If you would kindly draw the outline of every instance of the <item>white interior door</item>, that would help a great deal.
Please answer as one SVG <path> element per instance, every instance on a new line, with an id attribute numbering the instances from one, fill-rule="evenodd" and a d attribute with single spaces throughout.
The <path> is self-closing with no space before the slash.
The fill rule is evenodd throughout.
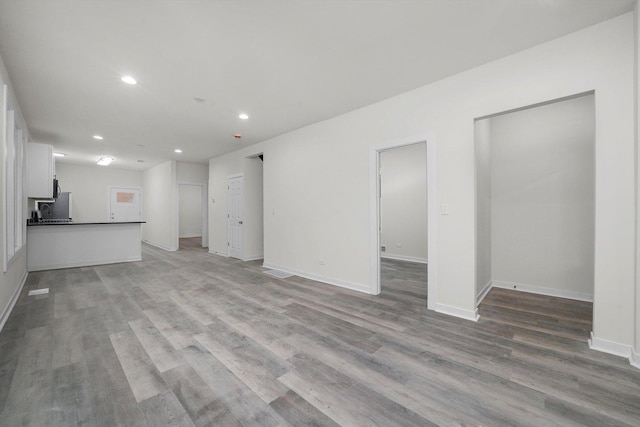
<path id="1" fill-rule="evenodd" d="M 243 233 L 242 235 L 243 225 L 242 200 L 243 196 L 243 176 L 233 177 L 228 179 L 228 257 L 243 259 Z"/>
<path id="2" fill-rule="evenodd" d="M 137 188 L 110 187 L 110 211 L 109 218 L 110 222 L 126 222 L 141 221 L 141 211 L 142 207 L 141 198 L 141 189 Z"/>

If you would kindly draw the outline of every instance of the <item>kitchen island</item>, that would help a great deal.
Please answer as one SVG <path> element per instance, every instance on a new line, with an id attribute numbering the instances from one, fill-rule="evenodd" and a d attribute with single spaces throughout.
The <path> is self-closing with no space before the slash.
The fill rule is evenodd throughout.
<path id="1" fill-rule="evenodd" d="M 141 225 L 145 222 L 60 222 L 56 223 L 29 223 L 27 229 L 27 263 L 28 271 L 36 271 L 137 261 L 141 261 Z"/>

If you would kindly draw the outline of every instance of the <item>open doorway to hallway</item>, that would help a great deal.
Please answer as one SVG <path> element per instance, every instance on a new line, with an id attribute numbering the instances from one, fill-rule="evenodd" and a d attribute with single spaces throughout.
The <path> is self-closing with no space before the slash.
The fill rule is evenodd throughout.
<path id="1" fill-rule="evenodd" d="M 184 238 L 179 238 L 179 250 L 186 251 L 207 252 L 207 249 L 202 246 L 202 237 L 186 237 Z"/>
<path id="2" fill-rule="evenodd" d="M 203 239 L 206 233 L 206 217 L 205 212 L 206 204 L 205 189 L 203 184 L 187 183 L 178 183 L 178 227 L 179 249 L 190 247 L 194 244 L 198 244 L 201 248 L 205 246 Z"/>
<path id="3" fill-rule="evenodd" d="M 427 204 L 427 147 L 424 142 L 379 151 L 379 206 L 380 276 L 381 294 L 410 304 L 425 305 L 427 297 L 427 261 L 428 257 Z"/>

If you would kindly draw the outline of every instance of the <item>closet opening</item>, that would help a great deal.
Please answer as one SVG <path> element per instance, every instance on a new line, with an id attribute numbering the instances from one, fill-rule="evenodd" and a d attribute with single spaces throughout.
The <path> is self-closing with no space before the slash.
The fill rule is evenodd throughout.
<path id="1" fill-rule="evenodd" d="M 592 328 L 594 284 L 595 236 L 595 119 L 594 92 L 566 98 L 477 119 L 475 123 L 476 207 L 476 302 L 483 318 L 509 313 L 516 323 L 526 323 L 527 311 L 549 316 L 551 325 L 560 319 L 577 339 L 586 341 Z"/>

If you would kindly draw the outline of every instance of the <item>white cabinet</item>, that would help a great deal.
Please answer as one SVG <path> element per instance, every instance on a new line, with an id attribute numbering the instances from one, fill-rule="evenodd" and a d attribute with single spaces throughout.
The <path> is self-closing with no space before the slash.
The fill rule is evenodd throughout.
<path id="1" fill-rule="evenodd" d="M 53 146 L 47 144 L 29 143 L 27 157 L 27 197 L 34 198 L 53 198 L 53 180 L 55 173 L 55 162 L 53 154 Z"/>

